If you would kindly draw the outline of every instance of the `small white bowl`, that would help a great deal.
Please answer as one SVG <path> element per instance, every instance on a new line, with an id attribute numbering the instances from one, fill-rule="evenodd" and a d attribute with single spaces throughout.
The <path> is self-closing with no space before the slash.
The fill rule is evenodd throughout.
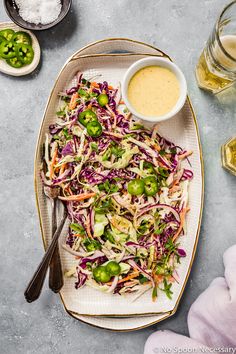
<path id="1" fill-rule="evenodd" d="M 149 57 L 137 61 L 129 67 L 124 77 L 122 85 L 122 97 L 129 111 L 137 117 L 145 121 L 154 123 L 162 121 L 169 119 L 173 117 L 180 111 L 184 104 L 186 100 L 187 92 L 187 86 L 186 81 L 184 75 L 177 65 L 165 58 L 153 57 Z M 176 76 L 179 82 L 180 86 L 180 95 L 178 100 L 174 107 L 167 113 L 163 115 L 157 116 L 147 116 L 143 115 L 135 110 L 131 104 L 128 99 L 128 86 L 131 79 L 138 70 L 148 66 L 159 66 L 167 68 L 173 72 Z"/>
<path id="2" fill-rule="evenodd" d="M 41 51 L 39 43 L 36 37 L 33 32 L 30 31 L 22 28 L 12 22 L 0 22 L 0 30 L 7 29 L 12 29 L 17 32 L 18 31 L 23 31 L 27 33 L 31 36 L 32 40 L 32 46 L 34 50 L 34 57 L 32 62 L 28 65 L 26 65 L 20 68 L 15 68 L 8 65 L 4 59 L 0 59 L 0 72 L 13 76 L 22 76 L 27 75 L 34 71 L 37 67 L 40 61 L 41 53 Z"/>

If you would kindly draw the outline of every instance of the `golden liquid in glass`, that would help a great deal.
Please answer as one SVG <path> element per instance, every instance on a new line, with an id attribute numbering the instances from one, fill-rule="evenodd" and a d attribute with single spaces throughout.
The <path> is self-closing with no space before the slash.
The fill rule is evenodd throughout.
<path id="1" fill-rule="evenodd" d="M 222 166 L 227 170 L 233 174 L 236 175 L 236 138 L 232 138 L 224 144 L 221 148 L 221 152 Z"/>
<path id="2" fill-rule="evenodd" d="M 228 59 L 220 49 L 217 46 L 214 50 L 215 62 L 213 62 L 213 59 L 208 55 L 206 50 L 203 51 L 199 59 L 196 69 L 196 75 L 199 87 L 209 91 L 215 93 L 219 92 L 232 85 L 235 81 L 235 80 L 227 78 L 227 70 L 231 70 L 236 72 L 236 63 L 234 67 L 233 60 Z M 236 36 L 232 35 L 226 35 L 220 38 L 223 46 L 229 55 L 230 54 L 236 61 Z M 220 70 L 220 65 L 228 69 L 224 72 Z M 212 71 L 210 68 L 213 68 L 217 66 L 217 70 Z"/>

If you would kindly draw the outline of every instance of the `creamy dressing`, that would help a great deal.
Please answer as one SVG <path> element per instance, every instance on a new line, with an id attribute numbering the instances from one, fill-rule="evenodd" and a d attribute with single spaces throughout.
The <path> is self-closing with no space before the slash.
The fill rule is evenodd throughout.
<path id="1" fill-rule="evenodd" d="M 141 114 L 147 116 L 152 117 L 156 117 L 161 116 L 171 111 L 177 102 L 179 98 L 180 94 L 180 85 L 178 80 L 175 74 L 170 70 L 166 68 L 159 66 L 148 66 L 139 70 L 131 79 L 129 83 L 128 90 L 128 98 L 131 104 L 136 111 Z"/>

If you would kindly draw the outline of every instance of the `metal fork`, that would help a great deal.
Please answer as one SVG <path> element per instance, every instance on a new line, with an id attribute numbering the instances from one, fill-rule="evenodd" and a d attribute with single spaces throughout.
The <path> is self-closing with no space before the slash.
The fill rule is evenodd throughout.
<path id="1" fill-rule="evenodd" d="M 25 291 L 24 295 L 28 303 L 29 302 L 30 303 L 36 300 L 40 295 L 44 282 L 47 272 L 47 270 L 54 255 L 55 250 L 58 244 L 58 240 L 66 220 L 67 216 L 67 210 L 65 206 L 64 208 L 64 214 L 59 226 L 53 236 L 52 240 L 43 257 L 37 269 L 27 287 Z"/>

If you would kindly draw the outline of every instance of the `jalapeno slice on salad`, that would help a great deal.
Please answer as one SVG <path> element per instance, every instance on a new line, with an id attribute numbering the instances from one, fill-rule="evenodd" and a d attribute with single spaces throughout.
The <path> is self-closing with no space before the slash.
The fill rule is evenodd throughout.
<path id="1" fill-rule="evenodd" d="M 88 123 L 87 126 L 86 125 L 88 135 L 95 138 L 99 137 L 102 133 L 102 128 L 101 124 L 97 121 L 92 121 Z"/>
<path id="2" fill-rule="evenodd" d="M 0 56 L 5 59 L 11 58 L 16 56 L 16 50 L 17 52 L 16 44 L 13 44 L 15 43 L 4 40 L 0 45 Z"/>
<path id="3" fill-rule="evenodd" d="M 86 127 L 88 123 L 92 122 L 93 121 L 97 121 L 97 115 L 90 109 L 88 109 L 84 111 L 79 114 L 79 121 L 82 125 Z"/>
<path id="4" fill-rule="evenodd" d="M 103 107 L 107 105 L 109 101 L 107 94 L 100 94 L 97 98 L 97 100 L 100 106 Z"/>
<path id="5" fill-rule="evenodd" d="M 113 261 L 111 261 L 106 265 L 106 269 L 108 273 L 110 273 L 111 276 L 115 276 L 119 275 L 121 271 L 121 267 L 120 266 L 117 262 Z"/>
<path id="6" fill-rule="evenodd" d="M 111 276 L 109 272 L 107 271 L 105 266 L 100 266 L 96 267 L 93 271 L 93 276 L 96 281 L 99 282 L 105 283 L 110 281 Z"/>
<path id="7" fill-rule="evenodd" d="M 14 33 L 11 40 L 16 43 L 18 44 L 22 43 L 28 45 L 32 45 L 32 40 L 29 34 L 23 31 L 17 31 L 19 32 Z"/>
<path id="8" fill-rule="evenodd" d="M 159 188 L 159 186 L 157 180 L 155 176 L 151 176 L 144 178 L 143 183 L 144 181 L 144 191 L 147 196 L 153 196 L 158 192 Z"/>
<path id="9" fill-rule="evenodd" d="M 4 38 L 8 41 L 12 40 L 12 38 L 15 32 L 13 31 L 15 30 L 9 29 L 5 29 L 0 31 L 0 36 L 4 37 Z"/>
<path id="10" fill-rule="evenodd" d="M 85 246 L 88 252 L 95 251 L 96 249 L 100 249 L 101 247 L 100 243 L 96 240 L 94 240 L 86 239 L 84 242 L 84 246 Z"/>
<path id="11" fill-rule="evenodd" d="M 128 183 L 128 192 L 132 195 L 139 195 L 143 194 L 144 190 L 144 183 L 143 179 L 137 179 L 137 178 L 133 180 Z"/>
<path id="12" fill-rule="evenodd" d="M 25 65 L 29 64 L 33 61 L 34 55 L 34 51 L 31 45 L 23 44 L 25 43 L 21 43 L 17 45 L 16 54 L 17 58 Z"/>

